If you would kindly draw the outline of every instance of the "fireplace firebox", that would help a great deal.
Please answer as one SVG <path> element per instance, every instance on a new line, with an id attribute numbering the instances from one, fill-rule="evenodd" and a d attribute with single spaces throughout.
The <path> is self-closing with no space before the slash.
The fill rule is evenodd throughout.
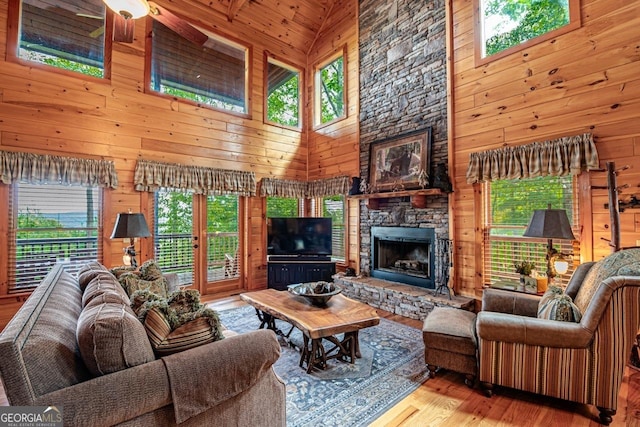
<path id="1" fill-rule="evenodd" d="M 373 277 L 431 289 L 435 289 L 435 230 L 431 228 L 385 227 L 371 227 L 371 268 L 370 275 Z"/>

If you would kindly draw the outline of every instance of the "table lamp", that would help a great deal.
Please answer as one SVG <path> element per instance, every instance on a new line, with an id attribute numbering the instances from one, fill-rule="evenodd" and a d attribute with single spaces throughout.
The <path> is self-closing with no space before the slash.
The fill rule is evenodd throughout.
<path id="1" fill-rule="evenodd" d="M 552 239 L 556 239 L 575 240 L 566 211 L 562 209 L 549 209 L 535 210 L 533 215 L 523 235 L 524 237 L 546 238 L 548 239 L 546 259 L 547 261 L 547 269 L 546 273 L 549 280 L 557 276 L 558 271 L 555 266 L 556 263 L 562 270 L 565 265 L 568 269 L 568 263 L 557 250 L 553 248 Z"/>
<path id="2" fill-rule="evenodd" d="M 134 239 L 137 237 L 150 237 L 151 235 L 144 217 L 143 213 L 118 213 L 111 238 L 130 238 L 130 246 L 124 249 L 125 253 L 123 257 L 123 262 L 127 265 L 137 267 L 136 255 L 134 243 Z"/>

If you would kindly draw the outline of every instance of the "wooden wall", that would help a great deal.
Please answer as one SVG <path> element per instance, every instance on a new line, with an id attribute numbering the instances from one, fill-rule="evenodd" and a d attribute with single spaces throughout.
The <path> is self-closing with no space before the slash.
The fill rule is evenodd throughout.
<path id="1" fill-rule="evenodd" d="M 302 36 L 286 32 L 286 37 L 265 38 L 252 26 L 228 20 L 222 13 L 205 14 L 207 6 L 194 2 L 179 13 L 201 25 L 244 41 L 251 46 L 250 114 L 245 116 L 234 115 L 144 93 L 145 34 L 145 19 L 136 21 L 135 41 L 131 44 L 115 43 L 113 47 L 112 77 L 109 82 L 62 74 L 35 66 L 27 66 L 6 60 L 8 0 L 0 0 L 0 150 L 111 159 L 115 162 L 119 180 L 118 190 L 106 191 L 103 211 L 104 219 L 103 244 L 104 262 L 107 266 L 120 264 L 122 242 L 112 243 L 109 237 L 117 212 L 145 210 L 149 197 L 134 190 L 132 183 L 136 159 L 143 159 L 255 172 L 258 180 L 265 176 L 301 180 L 357 172 L 357 36 L 357 4 L 355 0 L 338 1 L 332 10 L 337 13 L 327 21 L 310 52 L 300 48 L 304 43 L 293 44 L 289 38 Z M 355 102 L 349 102 L 349 119 L 313 133 L 312 150 L 308 149 L 306 129 L 300 132 L 263 124 L 263 59 L 265 51 L 303 69 L 331 50 L 346 43 L 349 50 L 349 91 Z M 246 289 L 266 287 L 266 257 L 264 251 L 264 200 L 256 196 L 248 201 L 247 272 Z M 6 304 L 0 317 L 10 318 L 21 299 L 0 296 L 0 304 Z M 152 257 L 151 241 L 143 244 L 142 260 Z M 0 216 L 0 230 L 7 227 L 6 212 Z M 173 1 L 157 1 L 171 10 Z M 307 78 L 307 96 L 311 80 Z"/>
<path id="2" fill-rule="evenodd" d="M 626 199 L 640 192 L 640 47 L 640 2 L 625 0 L 581 0 L 581 28 L 479 67 L 474 64 L 473 0 L 450 0 L 447 5 L 451 19 L 453 51 L 449 53 L 452 63 L 452 133 L 449 146 L 455 192 L 451 208 L 454 228 L 456 289 L 464 295 L 480 296 L 482 277 L 480 196 L 483 186 L 466 184 L 465 177 L 470 152 L 516 145 L 587 132 L 591 132 L 595 137 L 602 167 L 611 160 L 619 167 L 629 165 L 630 169 L 619 173 L 618 185 L 628 184 L 629 188 L 622 190 L 619 198 Z M 580 179 L 580 199 L 582 226 L 580 241 L 584 261 L 601 258 L 611 252 L 606 239 L 610 239 L 609 214 L 604 205 L 607 201 L 607 191 L 593 187 L 606 186 L 605 172 L 589 172 Z M 640 210 L 627 209 L 621 216 L 621 243 L 623 247 L 634 246 L 640 239 Z"/>
<path id="3" fill-rule="evenodd" d="M 313 67 L 336 52 L 346 48 L 347 79 L 346 77 L 347 102 L 345 119 L 317 128 L 310 128 L 308 138 L 308 176 L 309 180 L 338 176 L 359 176 L 359 73 L 358 34 L 358 0 L 339 0 L 334 4 L 329 17 L 325 22 L 308 55 L 306 86 L 306 122 L 311 124 L 313 119 Z M 358 233 L 359 226 L 358 201 L 349 199 L 347 203 L 347 221 L 348 225 L 347 242 L 347 264 L 355 268 L 359 258 Z"/>

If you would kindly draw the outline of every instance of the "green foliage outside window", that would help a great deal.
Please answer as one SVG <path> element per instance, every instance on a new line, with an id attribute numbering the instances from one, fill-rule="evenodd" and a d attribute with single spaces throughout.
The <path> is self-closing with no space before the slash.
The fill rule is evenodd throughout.
<path id="1" fill-rule="evenodd" d="M 298 217 L 298 199 L 293 198 L 275 197 L 267 197 L 267 218 L 272 217 Z"/>
<path id="2" fill-rule="evenodd" d="M 344 115 L 344 58 L 341 56 L 324 67 L 320 69 L 319 83 L 320 85 L 320 117 L 321 123 L 327 123 Z"/>
<path id="3" fill-rule="evenodd" d="M 480 0 L 483 2 L 484 46 L 485 52 L 483 56 L 489 56 L 569 24 L 570 20 L 569 11 L 569 0 Z"/>
<path id="4" fill-rule="evenodd" d="M 299 77 L 298 73 L 294 73 L 291 77 L 278 87 L 268 93 L 267 102 L 267 120 L 273 122 L 288 126 L 299 127 Z"/>

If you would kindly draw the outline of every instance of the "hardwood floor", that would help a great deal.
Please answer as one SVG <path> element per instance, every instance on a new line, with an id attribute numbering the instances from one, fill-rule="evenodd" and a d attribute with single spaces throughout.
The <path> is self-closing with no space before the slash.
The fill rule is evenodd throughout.
<path id="1" fill-rule="evenodd" d="M 497 388 L 493 397 L 487 399 L 478 387 L 471 389 L 465 385 L 463 376 L 454 372 L 438 371 L 435 378 L 429 379 L 416 390 L 375 421 L 370 427 L 481 426 L 565 426 L 594 427 L 599 426 L 597 410 L 593 407 L 504 388 Z M 612 426 L 640 426 L 640 371 L 627 367 L 618 400 L 618 412 L 614 417 Z M 224 310 L 246 305 L 236 296 L 208 302 L 209 306 L 217 310 Z M 417 328 L 422 328 L 422 322 L 379 310 L 379 316 Z M 0 389 L 0 405 L 8 405 L 4 390 Z"/>

